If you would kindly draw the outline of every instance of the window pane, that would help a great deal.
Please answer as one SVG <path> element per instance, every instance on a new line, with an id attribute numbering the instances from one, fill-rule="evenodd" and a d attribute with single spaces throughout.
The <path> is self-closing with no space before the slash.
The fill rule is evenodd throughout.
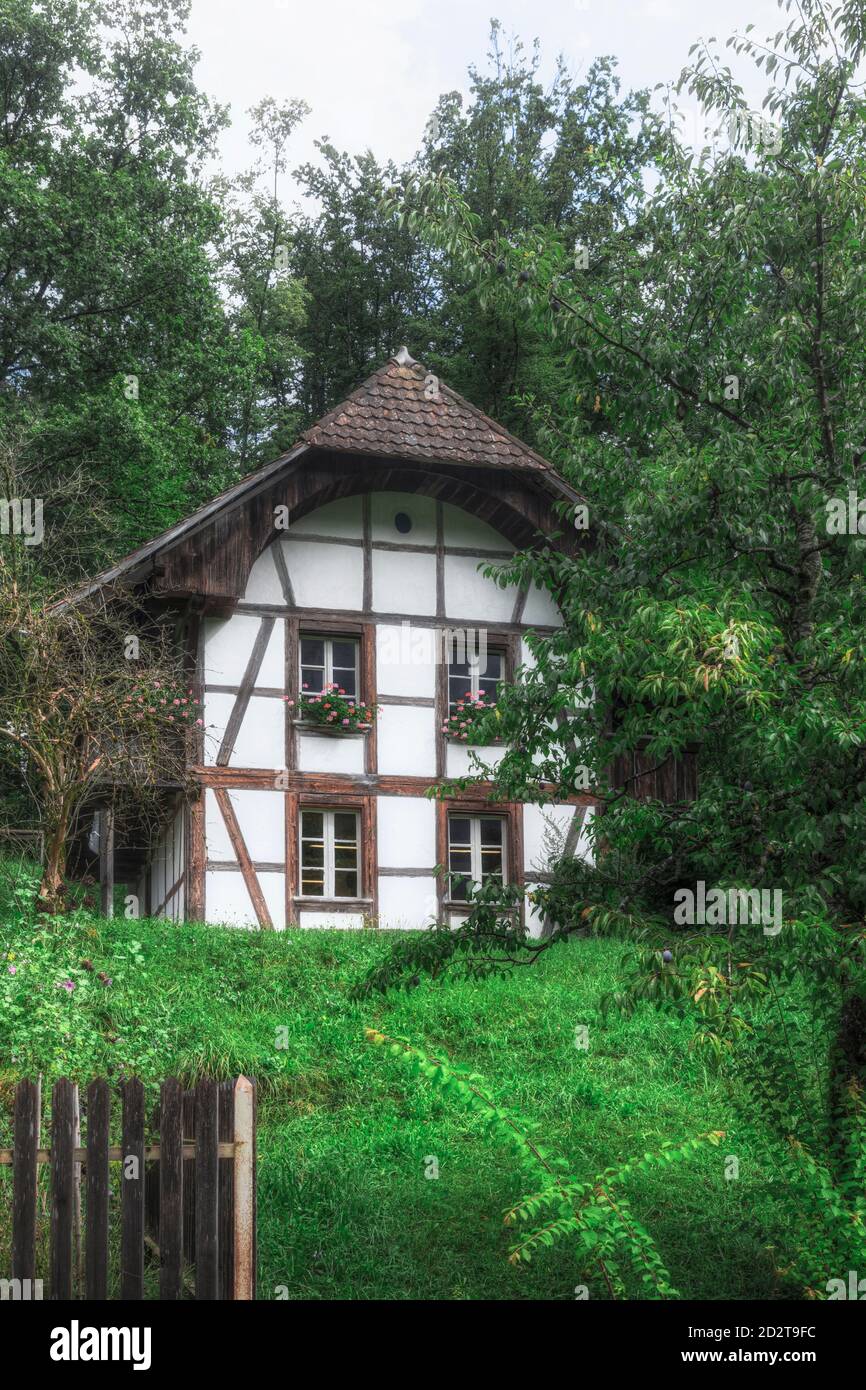
<path id="1" fill-rule="evenodd" d="M 301 637 L 301 665 L 325 668 L 325 639 L 309 637 Z"/>
<path id="2" fill-rule="evenodd" d="M 452 881 L 450 888 L 450 899 L 457 901 L 466 901 L 468 895 L 467 886 L 468 881 L 466 877 L 457 881 Z"/>
<path id="3" fill-rule="evenodd" d="M 356 675 L 354 669 L 340 668 L 335 666 L 333 672 L 333 679 L 338 688 L 345 691 L 346 695 L 354 697 L 356 694 Z"/>
<path id="4" fill-rule="evenodd" d="M 349 897 L 354 898 L 358 896 L 357 881 L 357 872 L 353 870 L 336 869 L 335 874 L 335 896 L 340 897 Z"/>
<path id="5" fill-rule="evenodd" d="M 353 844 L 342 844 L 338 841 L 335 845 L 335 866 L 340 869 L 357 869 L 357 847 Z"/>
<path id="6" fill-rule="evenodd" d="M 449 822 L 449 836 L 451 845 L 464 845 L 468 846 L 471 842 L 471 823 L 469 817 L 450 817 Z"/>
<path id="7" fill-rule="evenodd" d="M 471 877 L 471 851 L 467 848 L 452 847 L 449 857 L 449 871 L 453 873 L 464 874 Z"/>
<path id="8" fill-rule="evenodd" d="M 465 688 L 469 689 L 470 671 L 470 665 L 468 661 L 449 661 L 449 677 L 460 678 L 466 682 Z"/>
<path id="9" fill-rule="evenodd" d="M 357 643 L 351 641 L 339 640 L 333 640 L 333 648 L 332 663 L 334 668 L 350 668 L 354 670 L 356 666 Z"/>
<path id="10" fill-rule="evenodd" d="M 497 703 L 500 682 L 496 679 L 481 678 L 479 681 L 479 693 L 483 695 L 488 703 Z"/>
<path id="11" fill-rule="evenodd" d="M 324 687 L 325 681 L 325 675 L 324 668 L 302 667 L 301 674 L 301 685 L 303 690 L 306 687 L 308 693 L 321 693 Z"/>
<path id="12" fill-rule="evenodd" d="M 488 847 L 482 846 L 481 857 L 481 866 L 482 882 L 494 877 L 502 878 L 502 852 L 498 847 Z"/>
<path id="13" fill-rule="evenodd" d="M 502 837 L 503 823 L 501 819 L 482 819 L 480 825 L 480 839 L 482 846 L 496 845 L 501 847 L 502 841 Z"/>
<path id="14" fill-rule="evenodd" d="M 302 813 L 302 837 L 307 838 L 322 837 L 324 817 L 322 811 L 304 810 Z"/>
<path id="15" fill-rule="evenodd" d="M 502 653 L 489 650 L 486 654 L 486 664 L 483 657 L 479 656 L 479 675 L 481 679 L 500 679 L 502 675 Z"/>
<path id="16" fill-rule="evenodd" d="M 334 819 L 335 840 L 355 843 L 357 839 L 357 818 L 355 812 L 335 812 Z"/>
<path id="17" fill-rule="evenodd" d="M 323 871 L 307 870 L 302 870 L 301 883 L 301 892 L 303 896 L 324 896 L 324 886 Z"/>
<path id="18" fill-rule="evenodd" d="M 322 841 L 303 840 L 302 845 L 302 863 L 304 868 L 324 868 L 324 845 Z"/>

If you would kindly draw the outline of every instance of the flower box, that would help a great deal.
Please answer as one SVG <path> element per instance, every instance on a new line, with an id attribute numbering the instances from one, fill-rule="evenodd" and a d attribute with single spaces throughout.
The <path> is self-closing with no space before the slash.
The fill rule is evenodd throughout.
<path id="1" fill-rule="evenodd" d="M 491 731 L 492 718 L 496 716 L 496 705 L 494 701 L 487 701 L 482 693 L 475 697 L 469 691 L 463 699 L 457 702 L 454 711 L 448 714 L 441 730 L 450 741 L 477 746 L 493 746 L 502 742 L 502 738 Z"/>
<path id="2" fill-rule="evenodd" d="M 348 696 L 336 684 L 331 684 L 324 691 L 307 695 L 302 693 L 297 701 L 289 697 L 283 697 L 289 707 L 293 711 L 292 722 L 308 731 L 342 736 L 365 735 L 372 727 L 377 711 L 375 706 Z"/>

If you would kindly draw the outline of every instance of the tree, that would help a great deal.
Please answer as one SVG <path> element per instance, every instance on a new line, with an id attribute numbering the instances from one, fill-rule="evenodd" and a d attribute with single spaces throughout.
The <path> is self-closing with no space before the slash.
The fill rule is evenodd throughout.
<path id="1" fill-rule="evenodd" d="M 222 191 L 221 201 L 226 213 L 220 270 L 229 300 L 229 323 L 238 340 L 248 344 L 253 366 L 238 403 L 238 414 L 232 425 L 232 455 L 241 474 L 289 449 L 298 436 L 301 415 L 297 401 L 300 360 L 298 334 L 305 317 L 307 295 L 301 282 L 289 273 L 289 252 L 293 231 L 279 198 L 279 179 L 286 166 L 286 148 L 293 129 L 308 112 L 305 102 L 291 101 L 280 105 L 267 97 L 250 112 L 254 122 L 250 139 L 254 146 L 266 148 L 268 155 Z M 273 192 L 262 192 L 261 181 L 266 175 L 272 182 Z"/>
<path id="2" fill-rule="evenodd" d="M 6 0 L 0 15 L 0 80 L 7 114 L 0 141 L 0 429 L 8 433 L 26 414 L 46 496 L 68 471 L 81 467 L 113 502 L 113 528 L 90 537 L 89 568 L 155 533 L 218 490 L 229 475 L 233 403 L 249 378 L 256 345 L 230 335 L 210 250 L 221 236 L 221 212 L 202 184 L 202 167 L 226 118 L 194 85 L 195 52 L 180 42 L 188 0 L 50 0 Z"/>
<path id="3" fill-rule="evenodd" d="M 60 556 L 71 546 L 85 517 L 96 515 L 82 478 L 67 480 L 67 501 L 75 501 L 74 514 L 56 508 L 45 526 L 41 507 L 37 525 L 5 538 L 0 557 L 0 758 L 33 808 L 46 845 L 37 905 L 51 915 L 65 908 L 65 871 L 69 843 L 85 811 L 106 802 L 141 821 L 158 817 L 161 787 L 182 785 L 186 775 L 186 742 L 200 718 L 187 684 L 171 615 L 159 617 L 127 591 L 101 590 L 85 601 L 70 602 L 51 583 L 64 568 Z M 27 467 L 17 452 L 7 449 L 0 460 L 8 497 L 28 496 Z"/>
<path id="4" fill-rule="evenodd" d="M 747 35 L 731 42 L 783 80 L 768 91 L 765 121 L 747 109 L 742 92 L 712 47 L 700 48 L 682 79 L 724 127 L 718 147 L 695 155 L 668 134 L 659 155 L 657 185 L 638 216 L 590 243 L 587 265 L 554 225 L 484 236 L 481 219 L 446 176 L 422 183 L 403 209 L 473 272 L 481 290 L 502 295 L 566 353 L 572 380 L 560 398 L 533 401 L 542 445 L 588 502 L 591 543 L 573 559 L 544 544 L 504 569 L 504 579 L 544 582 L 560 602 L 565 625 L 558 636 L 534 642 L 537 665 L 498 707 L 509 750 L 496 771 L 498 791 L 509 799 L 539 799 L 541 778 L 568 794 L 588 767 L 600 798 L 594 871 L 563 865 L 561 882 L 538 895 L 557 923 L 546 942 L 522 940 L 500 904 L 481 900 L 467 930 L 409 944 L 379 983 L 466 961 L 474 970 L 532 957 L 587 926 L 638 930 L 648 945 L 636 989 L 646 997 L 693 1004 L 701 1036 L 724 1050 L 747 1025 L 748 1006 L 777 978 L 829 981 L 839 1023 L 836 1078 L 866 1077 L 863 1029 L 847 1026 L 864 993 L 866 883 L 859 846 L 866 827 L 866 648 L 863 625 L 863 539 L 858 519 L 866 429 L 862 388 L 864 154 L 863 96 L 854 79 L 866 44 L 862 6 L 807 0 L 795 20 L 765 46 Z M 696 802 L 673 805 L 630 797 L 608 777 L 614 759 L 640 749 L 658 763 L 690 745 L 700 748 L 701 788 Z M 721 891 L 760 890 L 782 894 L 784 927 L 777 935 L 750 921 L 676 922 L 674 893 L 701 883 Z"/>
<path id="5" fill-rule="evenodd" d="M 567 384 L 561 355 L 509 297 L 479 283 L 447 245 L 433 246 L 412 223 L 394 224 L 388 195 L 399 196 L 417 179 L 448 177 L 477 219 L 478 235 L 487 239 L 506 226 L 518 234 L 547 223 L 569 238 L 598 236 L 627 221 L 644 197 L 641 174 L 659 137 L 653 125 L 637 125 L 647 108 L 646 94 L 621 95 L 612 59 L 596 60 L 581 83 L 570 76 L 561 60 L 548 90 L 539 81 L 539 46 L 528 55 L 516 39 L 505 54 L 500 24 L 493 22 L 487 70 L 470 67 L 471 97 L 466 105 L 458 92 L 443 94 L 430 116 L 421 149 L 406 168 L 381 165 L 370 152 L 352 159 L 325 140 L 318 145 L 325 165 L 305 165 L 295 173 L 306 193 L 321 205 L 318 214 L 298 220 L 291 265 L 309 293 L 309 314 L 299 337 L 304 356 L 298 392 L 306 419 L 319 417 L 401 342 L 483 409 L 531 437 L 535 423 L 518 398 L 528 392 L 558 393 Z"/>

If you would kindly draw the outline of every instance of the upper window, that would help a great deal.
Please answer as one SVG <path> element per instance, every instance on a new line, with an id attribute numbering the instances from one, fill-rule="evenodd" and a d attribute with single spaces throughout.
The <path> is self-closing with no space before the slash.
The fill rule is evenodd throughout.
<path id="1" fill-rule="evenodd" d="M 449 710 L 453 712 L 458 702 L 470 698 L 477 701 L 481 696 L 488 705 L 497 703 L 500 686 L 504 679 L 504 652 L 488 650 L 485 657 L 480 653 L 478 661 L 449 661 Z"/>
<path id="2" fill-rule="evenodd" d="M 466 901 L 468 881 L 480 886 L 494 879 L 502 883 L 507 882 L 505 862 L 506 832 L 504 817 L 480 815 L 468 816 L 456 814 L 448 817 L 449 845 L 449 873 L 461 876 L 451 881 L 450 896 L 452 900 Z"/>
<path id="3" fill-rule="evenodd" d="M 312 897 L 357 899 L 359 895 L 359 819 L 357 811 L 302 809 L 300 819 L 300 842 L 301 896 Z"/>
<path id="4" fill-rule="evenodd" d="M 359 643 L 357 639 L 341 637 L 328 637 L 310 634 L 302 634 L 300 640 L 300 673 L 301 689 L 311 694 L 319 694 L 335 685 L 341 694 L 358 699 L 358 663 Z"/>

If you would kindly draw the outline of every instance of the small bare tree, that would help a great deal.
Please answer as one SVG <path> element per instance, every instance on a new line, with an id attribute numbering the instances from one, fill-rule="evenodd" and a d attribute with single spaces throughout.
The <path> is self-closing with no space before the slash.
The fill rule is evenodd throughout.
<path id="1" fill-rule="evenodd" d="M 22 587 L 0 554 L 0 737 L 18 749 L 22 778 L 38 806 L 45 838 L 45 856 L 38 900 L 40 910 L 54 914 L 65 907 L 64 880 L 69 837 L 83 808 L 101 797 L 143 803 L 152 802 L 161 786 L 183 782 L 187 733 L 200 717 L 186 682 L 170 622 L 153 618 L 131 594 L 105 589 L 81 602 L 49 602 Z"/>

